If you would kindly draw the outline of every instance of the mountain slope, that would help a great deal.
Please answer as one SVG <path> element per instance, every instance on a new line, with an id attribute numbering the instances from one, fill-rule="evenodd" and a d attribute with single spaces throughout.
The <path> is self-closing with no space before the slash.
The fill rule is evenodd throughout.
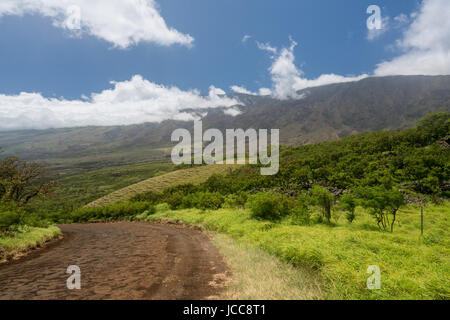
<path id="1" fill-rule="evenodd" d="M 235 117 L 223 114 L 223 109 L 211 109 L 203 119 L 204 129 L 215 128 L 222 130 L 230 128 L 280 129 L 281 142 L 285 144 L 296 145 L 332 140 L 358 133 L 381 130 L 402 129 L 413 126 L 416 121 L 428 113 L 440 111 L 450 111 L 450 76 L 399 76 L 397 77 L 374 77 L 355 82 L 329 85 L 302 90 L 303 99 L 282 101 L 266 97 L 235 94 L 245 105 L 238 107 L 243 113 Z M 88 167 L 102 166 L 107 163 L 116 165 L 146 161 L 167 161 L 170 154 L 170 134 L 177 128 L 185 128 L 192 129 L 192 122 L 165 121 L 161 123 L 149 123 L 129 126 L 95 127 L 7 132 L 0 133 L 0 146 L 6 151 L 3 155 L 14 154 L 26 159 L 46 160 L 56 168 L 62 169 L 76 164 Z"/>

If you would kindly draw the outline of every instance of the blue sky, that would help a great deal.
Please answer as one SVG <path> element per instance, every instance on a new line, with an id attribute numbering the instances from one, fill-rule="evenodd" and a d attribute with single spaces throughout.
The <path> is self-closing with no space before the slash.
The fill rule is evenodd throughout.
<path id="1" fill-rule="evenodd" d="M 194 0 L 59 0 L 2 0 L 0 6 L 0 129 L 66 127 L 75 120 L 75 125 L 127 124 L 141 121 L 158 121 L 170 118 L 191 119 L 180 111 L 186 107 L 206 108 L 223 106 L 233 108 L 239 102 L 224 99 L 221 93 L 231 92 L 231 86 L 240 86 L 243 92 L 269 94 L 280 99 L 298 99 L 297 90 L 311 86 L 355 80 L 374 75 L 417 74 L 450 74 L 450 1 L 446 0 L 347 0 L 343 1 L 327 0 Z M 383 28 L 377 33 L 370 34 L 366 24 L 368 6 L 373 4 L 380 6 Z M 82 32 L 67 28 L 66 7 L 72 4 L 80 6 Z M 88 120 L 91 114 L 105 113 L 104 119 Z M 131 104 L 133 112 L 128 112 L 126 122 L 122 114 Z M 199 100 L 200 94 L 209 95 L 203 100 Z M 241 112 L 235 108 L 230 115 Z"/>
<path id="2" fill-rule="evenodd" d="M 175 0 L 158 1 L 161 14 L 169 26 L 193 36 L 195 40 L 192 48 L 176 45 L 165 47 L 145 42 L 126 49 L 114 49 L 110 43 L 87 34 L 77 39 L 66 31 L 52 26 L 52 20 L 38 15 L 4 16 L 0 19 L 0 92 L 7 94 L 17 94 L 22 91 L 39 92 L 48 97 L 57 96 L 73 99 L 109 88 L 109 81 L 121 81 L 129 79 L 132 75 L 139 74 L 150 81 L 166 85 L 175 85 L 183 89 L 198 88 L 205 94 L 211 84 L 226 90 L 233 84 L 243 85 L 252 90 L 262 87 L 270 87 L 271 78 L 267 71 L 271 62 L 267 54 L 257 48 L 255 41 L 266 42 L 278 47 L 287 46 L 289 35 L 300 44 L 295 50 L 296 62 L 310 79 L 325 73 L 334 73 L 343 75 L 369 73 L 377 63 L 395 56 L 396 52 L 387 48 L 400 35 L 401 29 L 393 29 L 373 41 L 367 41 L 366 10 L 369 5 L 375 3 L 379 4 L 384 14 L 394 17 L 402 13 L 409 13 L 418 8 L 417 1 L 375 1 L 348 0 L 344 1 L 248 0 L 197 0 L 193 1 Z M 253 36 L 244 45 L 241 40 L 245 34 Z"/>

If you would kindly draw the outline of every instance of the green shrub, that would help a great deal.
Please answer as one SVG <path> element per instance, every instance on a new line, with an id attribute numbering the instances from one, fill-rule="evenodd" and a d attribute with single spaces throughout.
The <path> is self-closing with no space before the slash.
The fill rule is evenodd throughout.
<path id="1" fill-rule="evenodd" d="M 5 212 L 0 212 L 0 231 L 4 231 L 8 230 L 11 226 L 20 224 L 20 220 L 21 220 L 19 215 L 17 212 L 9 211 L 3 211 Z"/>
<path id="2" fill-rule="evenodd" d="M 280 194 L 272 192 L 265 193 L 260 193 L 250 196 L 247 204 L 250 209 L 252 218 L 274 221 L 278 220 L 288 215 L 292 206 L 291 201 L 286 197 Z"/>
<path id="3" fill-rule="evenodd" d="M 196 208 L 206 210 L 208 209 L 215 210 L 222 208 L 224 201 L 224 197 L 220 193 L 214 192 L 199 192 L 190 194 L 182 198 L 181 208 Z"/>
<path id="4" fill-rule="evenodd" d="M 346 218 L 349 223 L 351 223 L 355 220 L 356 216 L 355 212 L 356 206 L 356 199 L 350 194 L 346 194 L 342 196 L 340 200 L 342 209 L 346 212 Z"/>
<path id="5" fill-rule="evenodd" d="M 155 207 L 151 203 L 145 202 L 123 202 L 108 205 L 103 207 L 97 207 L 93 208 L 89 207 L 81 208 L 72 212 L 69 217 L 71 221 L 76 222 L 101 221 L 116 220 L 129 220 L 137 215 L 147 211 L 147 214 L 152 214 L 156 212 Z"/>
<path id="6" fill-rule="evenodd" d="M 223 207 L 226 208 L 238 208 L 242 209 L 245 208 L 245 205 L 248 199 L 248 194 L 244 192 L 239 192 L 235 194 L 231 194 L 226 197 L 225 200 Z"/>
<path id="7" fill-rule="evenodd" d="M 183 203 L 184 196 L 183 193 L 179 192 L 175 192 L 165 197 L 164 200 L 170 207 L 171 210 L 175 210 L 180 209 Z"/>
<path id="8" fill-rule="evenodd" d="M 135 202 L 149 202 L 155 204 L 159 203 L 159 202 L 163 197 L 164 196 L 160 193 L 159 193 L 151 191 L 141 194 L 139 194 L 133 197 L 130 201 Z"/>
<path id="9" fill-rule="evenodd" d="M 311 223 L 311 212 L 308 206 L 308 202 L 306 198 L 307 197 L 301 196 L 296 201 L 292 209 L 291 210 L 291 222 L 296 225 L 310 225 Z"/>
<path id="10" fill-rule="evenodd" d="M 322 210 L 323 214 L 323 217 L 327 219 L 328 223 L 331 219 L 331 211 L 334 205 L 335 200 L 333 194 L 329 192 L 326 188 L 320 186 L 314 185 L 311 191 L 312 195 L 312 203 L 319 206 Z"/>

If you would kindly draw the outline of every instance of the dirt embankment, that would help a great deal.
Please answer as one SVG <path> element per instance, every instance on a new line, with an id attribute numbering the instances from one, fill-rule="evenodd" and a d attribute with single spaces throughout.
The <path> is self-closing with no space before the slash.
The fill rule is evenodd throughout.
<path id="1" fill-rule="evenodd" d="M 34 252 L 24 259 L 0 266 L 0 299 L 206 299 L 219 297 L 229 278 L 229 272 L 217 248 L 212 245 L 207 236 L 199 231 L 179 226 L 121 222 L 104 224 L 76 224 L 60 226 L 64 234 L 64 239 L 40 251 Z M 76 265 L 81 268 L 81 290 L 67 290 L 66 281 L 70 275 L 66 274 L 67 266 Z"/>

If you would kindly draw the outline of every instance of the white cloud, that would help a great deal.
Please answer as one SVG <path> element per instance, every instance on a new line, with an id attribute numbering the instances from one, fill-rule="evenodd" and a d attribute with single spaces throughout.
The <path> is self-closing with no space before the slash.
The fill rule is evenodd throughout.
<path id="1" fill-rule="evenodd" d="M 115 47 L 124 48 L 143 42 L 150 42 L 164 46 L 179 44 L 189 46 L 195 41 L 190 35 L 184 34 L 168 26 L 160 14 L 155 0 L 0 0 L 0 17 L 4 15 L 15 15 L 22 16 L 26 14 L 38 14 L 53 20 L 53 26 L 69 30 L 70 7 L 76 6 L 80 8 L 80 14 L 81 32 L 73 31 L 77 34 L 85 33 L 95 36 L 113 44 Z"/>
<path id="2" fill-rule="evenodd" d="M 224 107 L 229 108 L 241 104 L 238 100 L 222 96 L 223 90 L 211 86 L 209 96 L 203 96 L 196 90 L 183 91 L 176 87 L 167 87 L 153 83 L 136 74 L 130 81 L 112 82 L 113 88 L 92 94 L 87 101 L 47 98 L 38 93 L 22 93 L 14 96 L 0 95 L 0 130 L 60 128 L 93 125 L 99 126 L 114 125 L 124 125 L 148 122 L 158 122 L 169 119 L 184 120 L 193 120 L 197 116 L 183 111 L 184 109 L 191 108 L 196 110 L 209 108 Z"/>
<path id="3" fill-rule="evenodd" d="M 409 19 L 407 15 L 403 13 L 400 14 L 395 17 L 394 16 L 394 21 L 395 21 L 400 24 L 403 24 L 408 23 Z"/>
<path id="4" fill-rule="evenodd" d="M 271 50 L 266 50 L 266 48 L 260 47 L 260 49 L 271 52 L 279 53 L 278 56 L 273 56 L 272 59 L 274 60 L 269 70 L 272 78 L 273 88 L 271 91 L 272 96 L 279 99 L 299 99 L 303 98 L 303 95 L 299 95 L 297 91 L 307 88 L 325 85 L 333 83 L 338 83 L 356 81 L 358 81 L 368 76 L 366 74 L 354 77 L 355 76 L 349 77 L 332 74 L 324 74 L 315 79 L 310 80 L 302 77 L 303 73 L 295 64 L 295 59 L 294 50 L 298 43 L 291 39 L 291 43 L 290 47 L 279 50 L 271 47 Z M 262 88 L 262 89 L 266 95 L 270 90 Z"/>
<path id="5" fill-rule="evenodd" d="M 245 35 L 244 36 L 241 41 L 245 44 L 248 40 L 252 38 L 252 36 L 247 34 Z"/>
<path id="6" fill-rule="evenodd" d="M 389 20 L 391 19 L 387 16 L 381 18 L 381 28 L 379 29 L 370 29 L 368 30 L 367 39 L 370 41 L 372 41 L 378 38 L 383 34 L 389 30 Z"/>
<path id="7" fill-rule="evenodd" d="M 386 61 L 378 64 L 374 74 L 378 76 L 395 75 L 435 75 L 450 74 L 450 1 L 446 0 L 423 0 L 419 13 L 411 14 L 412 22 L 404 33 L 403 38 L 397 42 L 397 47 L 404 52 L 399 56 L 390 61 Z"/>
<path id="8" fill-rule="evenodd" d="M 233 117 L 235 117 L 243 113 L 242 112 L 240 109 L 236 108 L 226 108 L 228 109 L 224 109 L 224 114 L 229 115 Z"/>
<path id="9" fill-rule="evenodd" d="M 248 90 L 244 87 L 242 86 L 238 86 L 235 85 L 230 87 L 230 89 L 234 92 L 240 94 L 253 95 L 257 95 L 257 93 L 252 92 Z"/>
<path id="10" fill-rule="evenodd" d="M 257 41 L 256 40 L 257 47 L 262 50 L 265 51 L 266 51 L 275 55 L 277 54 L 277 48 L 273 47 L 268 43 L 261 43 Z"/>
<path id="11" fill-rule="evenodd" d="M 272 90 L 268 88 L 260 88 L 259 91 L 259 95 L 264 96 L 272 95 Z"/>

